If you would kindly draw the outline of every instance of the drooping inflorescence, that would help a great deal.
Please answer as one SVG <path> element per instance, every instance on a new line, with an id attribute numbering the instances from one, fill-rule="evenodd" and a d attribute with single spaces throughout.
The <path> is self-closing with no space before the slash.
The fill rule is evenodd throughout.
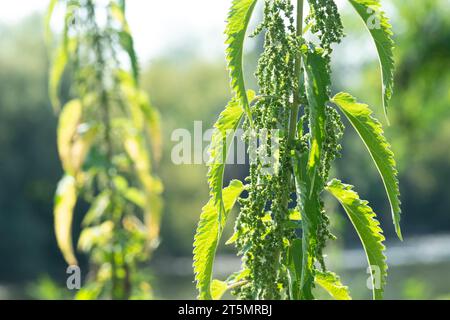
<path id="1" fill-rule="evenodd" d="M 324 49 L 330 51 L 331 49 L 331 44 L 340 43 L 344 35 L 343 31 L 343 27 L 339 12 L 334 0 L 309 0 L 311 10 L 310 15 L 306 19 L 306 23 L 311 23 L 311 31 L 319 37 L 321 46 Z"/>

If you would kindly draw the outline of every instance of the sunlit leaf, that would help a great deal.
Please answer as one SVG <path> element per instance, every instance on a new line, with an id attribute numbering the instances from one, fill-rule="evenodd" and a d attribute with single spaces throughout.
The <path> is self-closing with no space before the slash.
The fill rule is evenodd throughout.
<path id="1" fill-rule="evenodd" d="M 384 254 L 385 248 L 383 241 L 385 240 L 375 214 L 369 206 L 367 201 L 360 200 L 358 194 L 352 190 L 352 186 L 344 184 L 338 180 L 333 180 L 328 185 L 326 189 L 341 203 L 360 238 L 365 251 L 371 273 L 372 279 L 373 295 L 374 299 L 378 300 L 382 299 L 387 275 L 387 269 L 386 258 Z"/>
<path id="2" fill-rule="evenodd" d="M 317 168 L 319 163 L 322 151 L 322 146 L 325 136 L 325 125 L 326 117 L 325 112 L 326 104 L 329 100 L 328 92 L 328 88 L 330 84 L 330 78 L 326 61 L 322 56 L 322 52 L 320 49 L 308 48 L 305 55 L 306 87 L 307 98 L 310 107 L 311 149 L 308 164 L 310 169 Z"/>
<path id="3" fill-rule="evenodd" d="M 67 41 L 63 41 L 55 51 L 55 55 L 52 61 L 51 67 L 49 73 L 49 93 L 50 99 L 55 111 L 59 111 L 61 107 L 61 103 L 59 97 L 59 92 L 61 80 L 67 65 L 69 61 L 70 54 L 74 51 L 76 47 L 76 43 L 75 39 L 70 39 Z"/>
<path id="4" fill-rule="evenodd" d="M 383 134 L 383 130 L 379 121 L 372 116 L 372 112 L 369 107 L 365 104 L 358 103 L 354 97 L 346 93 L 338 93 L 332 100 L 342 111 L 356 130 L 366 146 L 380 174 L 384 184 L 390 204 L 392 216 L 396 231 L 400 239 L 402 239 L 400 224 L 400 215 L 401 211 L 399 198 L 400 194 L 397 177 L 397 173 L 396 164 L 393 153 L 389 144 Z"/>
<path id="5" fill-rule="evenodd" d="M 223 202 L 224 212 L 220 217 L 219 213 L 219 209 L 214 199 L 211 199 L 202 211 L 194 242 L 194 267 L 195 279 L 199 293 L 199 298 L 205 300 L 212 299 L 211 290 L 211 284 L 214 260 L 217 247 L 220 238 L 229 213 L 234 206 L 244 187 L 242 182 L 233 179 L 228 187 L 223 190 Z"/>
<path id="6" fill-rule="evenodd" d="M 45 37 L 47 45 L 50 46 L 51 44 L 52 35 L 51 34 L 51 27 L 50 25 L 52 16 L 58 2 L 58 0 L 50 0 L 47 9 L 45 16 L 44 22 L 45 30 Z"/>
<path id="7" fill-rule="evenodd" d="M 208 152 L 210 157 L 208 164 L 209 169 L 208 174 L 208 181 L 210 189 L 210 194 L 215 204 L 219 205 L 222 200 L 223 178 L 226 163 L 229 152 L 230 145 L 235 137 L 235 133 L 242 119 L 243 113 L 243 109 L 236 99 L 233 99 L 227 106 L 224 111 L 220 114 L 219 118 L 214 126 L 214 130 Z M 253 99 L 254 93 L 250 91 L 249 95 L 250 99 Z"/>
<path id="8" fill-rule="evenodd" d="M 75 300 L 84 301 L 90 301 L 98 299 L 102 291 L 103 285 L 104 284 L 96 282 L 92 282 L 83 287 L 77 292 L 75 296 Z"/>
<path id="9" fill-rule="evenodd" d="M 79 172 L 83 165 L 87 155 L 93 143 L 97 137 L 99 130 L 98 125 L 91 126 L 87 124 L 82 124 L 77 127 L 77 132 L 70 150 L 71 167 L 76 175 Z"/>
<path id="10" fill-rule="evenodd" d="M 391 26 L 388 19 L 381 9 L 381 4 L 379 0 L 349 0 L 360 16 L 371 34 L 376 46 L 379 58 L 381 68 L 382 82 L 383 108 L 387 119 L 388 105 L 393 93 L 394 83 L 394 71 L 395 67 L 393 54 L 394 42 L 392 39 L 393 34 Z"/>
<path id="11" fill-rule="evenodd" d="M 110 192 L 106 190 L 96 197 L 91 206 L 89 210 L 86 214 L 83 220 L 83 224 L 84 226 L 88 226 L 94 224 L 96 221 L 97 223 L 106 211 L 110 204 Z"/>
<path id="12" fill-rule="evenodd" d="M 147 201 L 145 210 L 144 215 L 145 224 L 147 228 L 147 233 L 150 244 L 156 245 L 159 237 L 161 220 L 163 208 L 163 202 L 161 196 L 156 194 L 152 193 L 147 196 Z"/>
<path id="13" fill-rule="evenodd" d="M 113 222 L 107 221 L 99 225 L 83 229 L 78 242 L 78 248 L 84 252 L 88 252 L 95 246 L 100 246 L 107 245 L 110 240 L 112 239 L 114 226 Z"/>
<path id="14" fill-rule="evenodd" d="M 125 137 L 124 142 L 125 149 L 130 158 L 133 162 L 135 169 L 141 183 L 147 192 L 152 193 L 156 189 L 154 183 L 155 182 L 151 174 L 151 161 L 148 153 L 146 149 L 145 144 L 143 137 L 133 130 L 128 130 Z"/>
<path id="15" fill-rule="evenodd" d="M 296 191 L 302 217 L 301 223 L 302 227 L 302 247 L 301 277 L 300 290 L 301 294 L 300 299 L 313 299 L 312 290 L 314 286 L 314 265 L 317 253 L 316 250 L 318 238 L 318 230 L 320 223 L 321 216 L 320 193 L 322 184 L 317 170 L 310 170 L 308 163 L 308 157 L 307 153 L 301 154 L 296 153 L 292 160 L 294 171 Z"/>
<path id="16" fill-rule="evenodd" d="M 339 300 L 351 300 L 351 297 L 349 293 L 348 288 L 342 284 L 339 277 L 335 274 L 331 272 L 324 272 L 316 271 L 315 276 L 315 282 L 319 285 L 331 295 L 334 299 Z"/>
<path id="17" fill-rule="evenodd" d="M 151 143 L 153 155 L 156 162 L 159 162 L 162 156 L 162 132 L 160 114 L 156 108 L 152 105 L 149 98 L 147 94 L 141 91 L 139 95 L 139 100 L 141 109 L 143 113 L 146 124 L 145 128 L 148 134 L 149 139 Z"/>
<path id="18" fill-rule="evenodd" d="M 76 178 L 83 165 L 87 155 L 98 133 L 98 126 L 96 125 L 80 124 L 82 117 L 83 108 L 82 103 L 78 100 L 72 100 L 64 106 L 59 117 L 58 128 L 58 136 L 57 141 L 59 154 L 64 170 Z"/>
<path id="19" fill-rule="evenodd" d="M 156 162 L 159 162 L 162 154 L 162 133 L 160 117 L 158 110 L 151 104 L 148 95 L 137 87 L 135 82 L 128 72 L 122 71 L 117 72 L 117 76 L 120 82 L 122 90 L 127 99 L 128 104 L 131 116 L 133 120 L 135 127 L 140 130 L 145 129 L 152 146 L 153 156 Z"/>
<path id="20" fill-rule="evenodd" d="M 289 283 L 289 287 L 290 295 L 292 298 L 297 300 L 301 298 L 300 291 L 302 287 L 301 282 L 303 271 L 303 245 L 301 239 L 294 239 L 290 244 L 288 254 L 288 263 Z"/>
<path id="21" fill-rule="evenodd" d="M 73 140 L 77 131 L 78 126 L 81 120 L 83 109 L 82 104 L 80 100 L 72 100 L 64 106 L 59 117 L 58 128 L 57 142 L 59 154 L 61 160 L 63 164 L 64 170 L 72 174 L 75 174 L 74 169 L 72 165 L 71 152 Z"/>
<path id="22" fill-rule="evenodd" d="M 239 102 L 241 106 L 247 114 L 249 121 L 252 121 L 245 83 L 243 68 L 243 59 L 244 43 L 248 26 L 257 0 L 233 0 L 231 8 L 228 15 L 227 25 L 225 33 L 227 38 L 226 42 L 227 46 L 226 53 L 227 54 L 228 68 L 230 73 L 232 90 L 236 93 Z"/>
<path id="23" fill-rule="evenodd" d="M 212 300 L 220 300 L 227 291 L 228 290 L 228 286 L 227 282 L 222 281 L 214 279 L 211 284 L 211 294 Z"/>
<path id="24" fill-rule="evenodd" d="M 55 197 L 54 213 L 55 227 L 55 231 L 58 245 L 66 261 L 70 265 L 77 265 L 77 260 L 73 251 L 72 236 L 72 225 L 74 209 L 77 199 L 77 191 L 75 178 L 69 175 L 67 175 L 59 182 Z"/>
<path id="25" fill-rule="evenodd" d="M 145 194 L 138 189 L 136 188 L 126 188 L 128 189 L 124 190 L 124 197 L 131 202 L 142 208 L 145 208 L 146 201 L 146 197 Z"/>
<path id="26" fill-rule="evenodd" d="M 131 69 L 133 74 L 133 78 L 136 84 L 140 83 L 139 82 L 139 65 L 137 56 L 135 50 L 134 45 L 134 41 L 128 24 L 126 19 L 125 12 L 125 6 L 123 6 L 114 2 L 111 2 L 111 11 L 113 15 L 122 26 L 122 30 L 118 34 L 120 43 L 123 48 L 127 53 L 129 57 L 131 65 Z"/>

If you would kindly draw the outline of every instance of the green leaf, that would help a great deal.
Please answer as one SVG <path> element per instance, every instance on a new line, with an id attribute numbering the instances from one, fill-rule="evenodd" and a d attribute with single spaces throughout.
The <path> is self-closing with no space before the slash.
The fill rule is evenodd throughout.
<path id="1" fill-rule="evenodd" d="M 352 300 L 350 295 L 347 287 L 342 284 L 339 277 L 334 273 L 330 272 L 326 272 L 316 271 L 315 276 L 315 282 L 330 294 L 334 299 L 339 300 Z"/>
<path id="2" fill-rule="evenodd" d="M 152 146 L 153 155 L 156 162 L 160 161 L 162 154 L 162 133 L 160 115 L 158 111 L 150 102 L 148 95 L 143 91 L 138 88 L 138 86 L 130 73 L 123 70 L 117 71 L 117 77 L 120 83 L 120 86 L 127 100 L 127 104 L 129 108 L 135 127 L 140 130 L 145 128 Z"/>
<path id="3" fill-rule="evenodd" d="M 146 93 L 140 90 L 139 96 L 139 100 L 141 109 L 143 113 L 146 124 L 145 128 L 146 128 L 147 133 L 150 140 L 154 158 L 157 163 L 159 162 L 162 156 L 162 137 L 161 118 L 160 114 L 156 108 L 151 104 L 150 99 Z"/>
<path id="4" fill-rule="evenodd" d="M 126 0 L 119 0 L 119 5 L 122 11 L 125 13 L 126 7 Z"/>
<path id="5" fill-rule="evenodd" d="M 290 245 L 288 253 L 288 264 L 289 282 L 289 286 L 290 298 L 293 300 L 298 300 L 301 296 L 300 292 L 301 286 L 301 278 L 303 270 L 303 247 L 301 239 L 294 239 Z"/>
<path id="6" fill-rule="evenodd" d="M 131 33 L 125 14 L 125 5 L 119 4 L 112 2 L 111 5 L 111 10 L 112 14 L 115 18 L 122 26 L 122 30 L 118 33 L 119 37 L 119 41 L 124 50 L 126 51 L 129 57 L 134 80 L 137 85 L 139 82 L 139 64 L 138 60 L 134 46 L 134 40 Z"/>
<path id="7" fill-rule="evenodd" d="M 50 0 L 45 16 L 44 22 L 45 32 L 45 38 L 47 46 L 50 46 L 52 39 L 51 27 L 50 25 L 52 16 L 58 2 L 58 0 Z"/>
<path id="8" fill-rule="evenodd" d="M 78 243 L 78 248 L 84 252 L 89 252 L 93 247 L 98 246 L 105 246 L 109 244 L 113 236 L 114 224 L 112 221 L 106 221 L 99 225 L 91 227 L 84 228 L 80 235 Z"/>
<path id="9" fill-rule="evenodd" d="M 322 49 L 318 48 L 309 47 L 306 52 L 305 56 L 306 82 L 306 92 L 310 110 L 311 149 L 308 164 L 310 170 L 318 167 L 320 160 L 323 142 L 325 138 L 325 130 L 326 116 L 325 112 L 326 104 L 329 100 L 328 91 L 331 82 L 328 69 L 327 62 L 322 55 Z"/>
<path id="10" fill-rule="evenodd" d="M 229 103 L 219 117 L 214 126 L 214 130 L 208 152 L 210 157 L 208 164 L 209 169 L 208 174 L 208 181 L 210 189 L 210 194 L 215 203 L 218 204 L 222 201 L 223 177 L 230 146 L 233 141 L 236 131 L 243 117 L 243 109 L 235 97 Z M 254 91 L 249 91 L 248 96 L 252 101 L 254 97 Z"/>
<path id="11" fill-rule="evenodd" d="M 141 184 L 146 192 L 150 193 L 157 192 L 159 185 L 151 174 L 151 162 L 150 157 L 147 150 L 143 136 L 131 128 L 127 129 L 125 134 L 124 143 L 125 150 L 132 161 L 137 175 Z"/>
<path id="12" fill-rule="evenodd" d="M 49 94 L 51 102 L 55 111 L 59 111 L 61 107 L 61 103 L 59 97 L 59 92 L 61 80 L 67 65 L 69 61 L 70 55 L 75 49 L 77 43 L 75 39 L 70 39 L 61 43 L 56 50 L 49 73 Z"/>
<path id="13" fill-rule="evenodd" d="M 394 68 L 395 70 L 393 54 L 394 42 L 392 39 L 393 34 L 391 26 L 388 19 L 381 9 L 381 5 L 379 0 L 349 0 L 366 25 L 375 43 L 378 53 L 381 68 L 382 82 L 383 107 L 387 121 L 388 120 L 387 113 L 389 103 L 393 93 L 394 83 Z"/>
<path id="14" fill-rule="evenodd" d="M 82 287 L 75 295 L 74 299 L 80 301 L 90 301 L 97 300 L 101 294 L 104 286 L 103 280 L 102 282 L 97 281 L 95 282 L 91 282 Z"/>
<path id="15" fill-rule="evenodd" d="M 380 174 L 384 184 L 391 207 L 392 216 L 397 234 L 402 239 L 400 224 L 400 215 L 401 211 L 399 198 L 400 194 L 397 177 L 396 163 L 392 152 L 390 146 L 383 135 L 383 131 L 380 122 L 371 116 L 372 112 L 368 106 L 357 102 L 355 98 L 346 93 L 338 93 L 332 100 L 342 111 L 356 130 L 366 146 Z"/>
<path id="16" fill-rule="evenodd" d="M 146 204 L 146 197 L 145 193 L 136 188 L 130 187 L 128 188 L 127 189 L 123 191 L 123 195 L 127 200 L 141 208 L 145 208 Z"/>
<path id="17" fill-rule="evenodd" d="M 244 188 L 242 182 L 237 180 L 233 180 L 228 187 L 223 190 L 223 214 L 219 215 L 221 210 L 214 198 L 211 198 L 202 211 L 199 224 L 196 233 L 194 243 L 194 264 L 193 264 L 195 276 L 196 286 L 199 291 L 199 298 L 205 300 L 213 299 L 210 290 L 215 255 L 219 240 L 228 215 Z"/>
<path id="18" fill-rule="evenodd" d="M 304 45 L 301 49 L 304 56 L 305 78 L 306 93 L 309 106 L 309 126 L 311 135 L 310 142 L 310 150 L 309 154 L 295 154 L 292 160 L 293 162 L 297 195 L 299 200 L 300 211 L 302 214 L 302 261 L 301 284 L 299 295 L 299 299 L 313 299 L 312 289 L 314 286 L 314 264 L 316 259 L 317 235 L 322 216 L 319 196 L 324 183 L 319 173 L 323 142 L 325 138 L 325 130 L 326 116 L 325 112 L 326 104 L 329 100 L 328 91 L 329 93 L 330 80 L 327 61 L 323 56 L 323 50 L 312 45 Z"/>
<path id="19" fill-rule="evenodd" d="M 76 134 L 70 151 L 70 156 L 71 168 L 73 171 L 76 178 L 80 171 L 93 144 L 96 138 L 99 131 L 99 125 L 90 125 L 83 123 L 78 126 Z"/>
<path id="20" fill-rule="evenodd" d="M 244 43 L 248 26 L 257 0 L 233 0 L 231 8 L 228 15 L 227 25 L 225 33 L 227 38 L 226 43 L 227 47 L 226 52 L 231 81 L 231 86 L 236 95 L 251 124 L 252 122 L 252 118 L 249 105 L 249 101 L 246 92 L 243 68 L 243 59 Z"/>
<path id="21" fill-rule="evenodd" d="M 299 298 L 309 300 L 314 299 L 312 292 L 314 285 L 314 274 L 315 270 L 314 265 L 316 258 L 316 251 L 319 226 L 322 215 L 320 201 L 320 193 L 323 185 L 317 170 L 308 171 L 308 155 L 305 153 L 300 155 L 297 151 L 292 158 L 292 163 L 294 171 L 296 189 L 302 220 L 301 219 L 302 231 L 302 253 L 300 294 Z"/>
<path id="22" fill-rule="evenodd" d="M 138 83 L 139 83 L 139 65 L 137 56 L 134 47 L 134 41 L 132 35 L 128 32 L 124 31 L 120 31 L 122 32 L 119 32 L 119 38 L 121 46 L 122 46 L 127 53 L 129 57 L 134 80 Z"/>
<path id="23" fill-rule="evenodd" d="M 373 288 L 373 295 L 374 299 L 378 300 L 382 299 L 387 275 L 387 269 L 386 258 L 384 254 L 385 248 L 383 241 L 385 240 L 375 214 L 369 206 L 367 201 L 360 200 L 358 194 L 352 190 L 352 186 L 343 184 L 340 180 L 333 180 L 328 185 L 326 189 L 341 203 L 359 236 L 365 251 L 371 273 Z"/>
<path id="24" fill-rule="evenodd" d="M 213 280 L 211 284 L 211 296 L 213 300 L 220 300 L 223 296 L 228 290 L 228 286 L 227 282 L 217 280 Z"/>
<path id="25" fill-rule="evenodd" d="M 74 253 L 72 241 L 72 227 L 73 213 L 77 198 L 77 191 L 75 178 L 69 175 L 67 175 L 59 182 L 55 197 L 54 214 L 55 224 L 55 231 L 58 245 L 66 261 L 70 265 L 75 265 L 78 263 Z"/>
<path id="26" fill-rule="evenodd" d="M 101 218 L 108 208 L 110 204 L 111 198 L 110 192 L 107 190 L 101 193 L 96 197 L 87 213 L 86 214 L 83 220 L 83 226 L 87 227 L 88 226 L 92 225 L 99 222 Z"/>

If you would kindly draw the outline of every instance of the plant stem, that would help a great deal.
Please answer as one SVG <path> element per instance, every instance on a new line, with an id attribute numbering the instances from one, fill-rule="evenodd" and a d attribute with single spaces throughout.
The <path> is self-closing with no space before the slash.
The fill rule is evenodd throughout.
<path id="1" fill-rule="evenodd" d="M 297 75 L 298 79 L 299 88 L 294 92 L 294 96 L 293 103 L 291 107 L 290 121 L 288 142 L 292 145 L 292 142 L 295 138 L 297 127 L 297 123 L 300 106 L 300 96 L 302 72 L 302 57 L 300 51 L 298 51 L 295 63 L 295 74 Z M 297 20 L 296 33 L 297 37 L 302 37 L 303 31 L 304 0 L 297 0 Z"/>
<path id="2" fill-rule="evenodd" d="M 89 0 L 88 7 L 90 18 L 93 23 L 92 27 L 95 38 L 95 46 L 94 48 L 98 65 L 97 80 L 99 85 L 101 112 L 102 110 L 102 119 L 104 126 L 104 137 L 106 149 L 106 156 L 109 163 L 106 169 L 107 185 L 111 192 L 111 219 L 114 223 L 114 229 L 113 234 L 116 235 L 121 221 L 121 217 L 116 215 L 116 208 L 115 204 L 116 190 L 114 182 L 114 177 L 112 173 L 111 168 L 113 161 L 114 152 L 113 141 L 111 134 L 112 130 L 111 125 L 112 120 L 111 117 L 110 103 L 104 79 L 106 66 L 104 55 L 103 53 L 104 47 L 102 43 L 103 39 L 102 33 L 96 21 L 95 6 L 93 2 Z M 127 294 L 122 279 L 119 278 L 118 273 L 119 267 L 116 260 L 116 240 L 114 236 L 111 244 L 112 250 L 110 259 L 111 267 L 111 281 L 112 285 L 111 298 L 114 300 L 123 300 L 127 298 Z"/>
<path id="3" fill-rule="evenodd" d="M 291 110 L 289 128 L 288 144 L 289 148 L 292 148 L 292 144 L 296 137 L 298 117 L 300 108 L 300 92 L 302 88 L 302 56 L 300 52 L 300 48 L 297 48 L 298 52 L 295 61 L 295 74 L 298 80 L 298 88 L 294 93 L 293 102 L 291 106 Z M 297 18 L 296 33 L 297 39 L 303 35 L 303 26 L 304 4 L 304 0 L 297 0 Z M 293 176 L 289 174 L 288 180 L 289 180 L 288 184 L 290 187 L 292 180 Z M 292 296 L 291 295 L 290 299 L 295 301 L 296 297 Z M 289 202 L 290 194 L 287 197 L 287 202 Z"/>
<path id="4" fill-rule="evenodd" d="M 228 286 L 227 290 L 232 290 L 244 285 L 248 283 L 250 281 L 246 280 L 244 280 L 242 281 L 233 283 Z"/>

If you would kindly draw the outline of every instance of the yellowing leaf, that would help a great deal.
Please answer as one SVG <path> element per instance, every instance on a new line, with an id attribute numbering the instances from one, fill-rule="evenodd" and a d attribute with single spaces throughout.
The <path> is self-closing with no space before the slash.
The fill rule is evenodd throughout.
<path id="1" fill-rule="evenodd" d="M 87 155 L 98 133 L 98 126 L 90 126 L 86 124 L 83 124 L 77 127 L 77 134 L 71 147 L 70 154 L 71 169 L 73 169 L 75 175 L 79 172 L 83 165 Z"/>
<path id="2" fill-rule="evenodd" d="M 80 100 L 72 100 L 64 106 L 61 113 L 59 118 L 58 129 L 58 138 L 57 142 L 59 154 L 61 160 L 64 168 L 67 172 L 73 175 L 75 174 L 73 166 L 72 167 L 71 151 L 74 137 L 81 119 L 83 109 L 82 104 Z"/>
<path id="3" fill-rule="evenodd" d="M 100 220 L 103 214 L 105 213 L 109 206 L 110 202 L 110 192 L 106 190 L 96 197 L 89 210 L 86 214 L 83 220 L 83 226 L 88 226 Z"/>
<path id="4" fill-rule="evenodd" d="M 77 260 L 73 251 L 72 238 L 72 227 L 73 213 L 77 198 L 77 191 L 75 178 L 67 174 L 59 183 L 56 193 L 54 211 L 55 227 L 55 231 L 58 245 L 66 261 L 70 265 L 77 265 Z"/>
<path id="5" fill-rule="evenodd" d="M 87 124 L 80 124 L 83 110 L 82 103 L 78 100 L 72 100 L 64 106 L 60 115 L 58 126 L 58 141 L 57 141 L 60 158 L 65 171 L 76 178 L 96 137 L 98 132 L 98 126 L 91 126 Z"/>
<path id="6" fill-rule="evenodd" d="M 148 137 L 151 143 L 154 158 L 157 163 L 160 160 L 162 155 L 162 133 L 160 117 L 158 110 L 151 104 L 148 95 L 143 91 L 139 89 L 130 74 L 124 71 L 119 71 L 117 74 L 121 84 L 121 88 L 127 99 L 130 112 L 135 127 L 139 130 L 145 129 L 147 131 Z"/>
<path id="7" fill-rule="evenodd" d="M 81 234 L 78 243 L 78 248 L 85 252 L 89 252 L 93 247 L 107 245 L 112 238 L 114 226 L 114 223 L 110 221 L 106 221 L 100 225 L 84 229 Z"/>
<path id="8" fill-rule="evenodd" d="M 119 33 L 119 37 L 120 43 L 123 48 L 127 53 L 129 57 L 134 80 L 137 85 L 139 82 L 139 65 L 137 56 L 135 50 L 133 37 L 132 37 L 130 28 L 126 19 L 124 7 L 116 3 L 111 2 L 111 10 L 112 14 L 117 21 L 122 25 L 122 29 Z"/>
<path id="9" fill-rule="evenodd" d="M 76 46 L 76 39 L 69 39 L 69 40 L 62 42 L 57 49 L 50 69 L 49 76 L 49 94 L 51 102 L 55 110 L 58 111 L 61 107 L 61 103 L 59 97 L 59 90 L 62 77 L 67 65 L 71 53 L 75 50 Z"/>
<path id="10" fill-rule="evenodd" d="M 127 131 L 124 143 L 125 149 L 130 158 L 133 162 L 136 171 L 138 176 L 141 183 L 144 187 L 147 192 L 153 192 L 154 188 L 154 181 L 151 175 L 151 164 L 149 155 L 147 152 L 143 138 L 137 133 L 132 130 Z"/>
<path id="11" fill-rule="evenodd" d="M 147 94 L 141 91 L 139 95 L 140 105 L 142 111 L 146 122 L 146 126 L 145 127 L 149 137 L 151 144 L 154 158 L 157 163 L 159 162 L 162 156 L 162 132 L 160 115 L 158 111 L 150 102 L 150 100 Z"/>
<path id="12" fill-rule="evenodd" d="M 50 46 L 51 42 L 51 29 L 50 25 L 52 16 L 58 2 L 58 0 L 50 0 L 45 16 L 45 37 L 47 45 Z"/>
<path id="13" fill-rule="evenodd" d="M 145 211 L 144 216 L 145 224 L 147 228 L 147 233 L 149 242 L 152 246 L 156 246 L 158 244 L 158 240 L 160 231 L 160 226 L 163 207 L 163 203 L 162 198 L 158 195 L 153 193 L 148 195 L 147 196 L 147 202 Z"/>

